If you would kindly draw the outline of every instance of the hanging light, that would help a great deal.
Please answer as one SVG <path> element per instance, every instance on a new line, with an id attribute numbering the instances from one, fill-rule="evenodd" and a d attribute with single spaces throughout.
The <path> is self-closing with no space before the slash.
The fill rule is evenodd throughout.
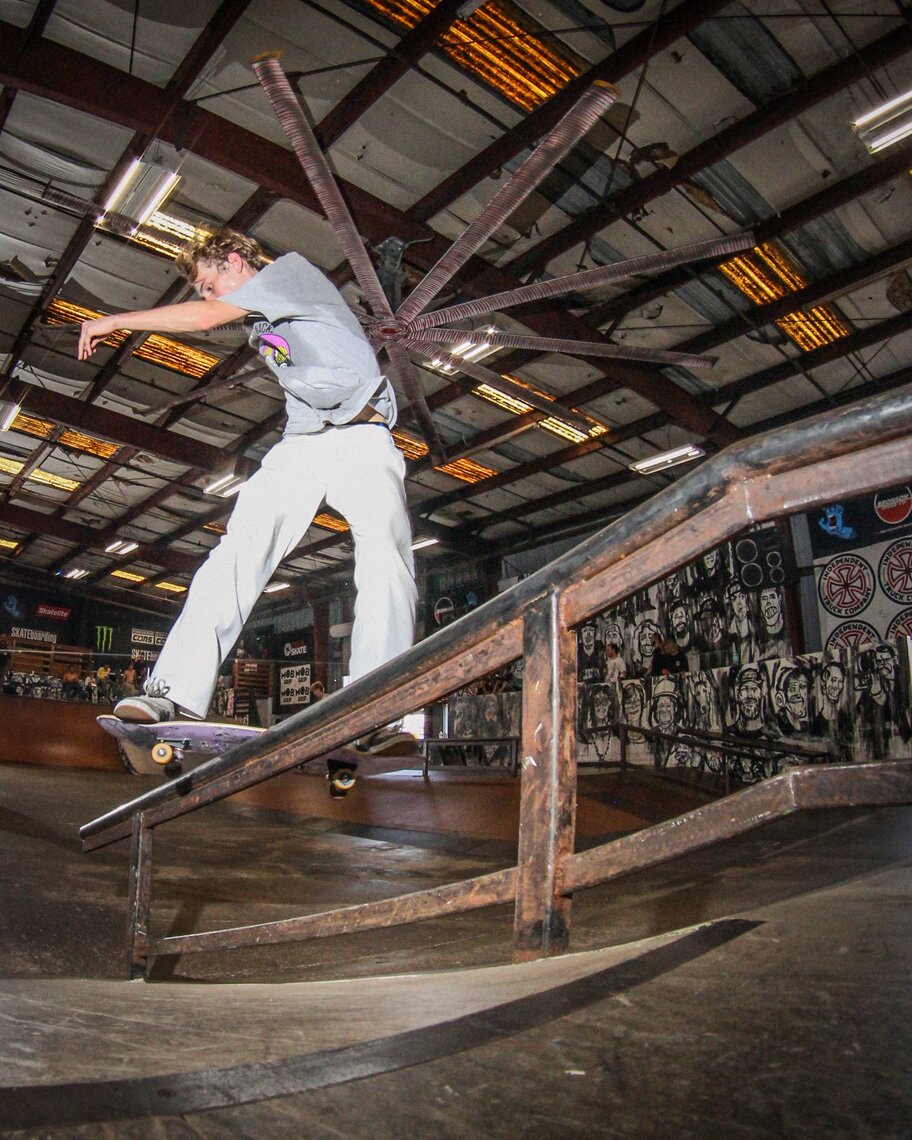
<path id="1" fill-rule="evenodd" d="M 630 469 L 640 474 L 650 474 L 667 469 L 674 466 L 692 461 L 705 455 L 704 451 L 692 443 L 630 464 Z"/>
<path id="2" fill-rule="evenodd" d="M 0 401 L 0 431 L 4 431 L 9 430 L 21 410 L 21 405 L 8 401 Z"/>
<path id="3" fill-rule="evenodd" d="M 853 128 L 860 140 L 872 155 L 903 140 L 912 135 L 912 91 L 908 91 L 864 114 L 853 123 Z"/>

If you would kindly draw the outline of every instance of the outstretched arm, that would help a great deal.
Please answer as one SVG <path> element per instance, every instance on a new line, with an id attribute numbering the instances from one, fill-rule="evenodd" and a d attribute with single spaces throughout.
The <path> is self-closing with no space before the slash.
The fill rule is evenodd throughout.
<path id="1" fill-rule="evenodd" d="M 152 309 L 113 314 L 82 322 L 77 355 L 81 361 L 91 356 L 98 344 L 118 329 L 133 331 L 150 331 L 166 333 L 180 333 L 203 331 L 241 319 L 247 315 L 247 311 L 229 303 L 215 299 L 206 301 L 194 300 Z"/>

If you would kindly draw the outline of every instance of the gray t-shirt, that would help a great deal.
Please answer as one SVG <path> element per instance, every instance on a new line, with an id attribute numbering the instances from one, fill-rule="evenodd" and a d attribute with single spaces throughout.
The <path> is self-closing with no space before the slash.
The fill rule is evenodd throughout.
<path id="1" fill-rule="evenodd" d="M 359 323 L 337 289 L 322 272 L 297 253 L 287 253 L 258 272 L 256 276 L 220 299 L 249 311 L 255 319 L 249 339 L 275 375 L 285 393 L 287 414 L 286 435 L 315 433 L 328 425 L 348 424 L 369 403 L 391 427 L 395 422 L 397 410 L 392 384 L 381 374 L 373 351 Z"/>

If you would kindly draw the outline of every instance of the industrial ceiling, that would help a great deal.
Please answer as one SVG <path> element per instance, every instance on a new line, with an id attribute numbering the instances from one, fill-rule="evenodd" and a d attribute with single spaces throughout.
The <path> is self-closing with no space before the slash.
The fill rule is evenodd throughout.
<path id="1" fill-rule="evenodd" d="M 174 266 L 174 250 L 187 235 L 227 224 L 254 234 L 272 255 L 295 249 L 324 269 L 360 314 L 373 308 L 345 236 L 305 173 L 249 61 L 263 53 L 281 52 L 281 64 L 393 311 L 479 218 L 492 220 L 423 307 L 433 311 L 647 256 L 659 267 L 618 280 L 577 278 L 536 298 L 454 316 L 466 339 L 433 344 L 412 336 L 406 363 L 398 349 L 380 357 L 398 389 L 401 414 L 395 437 L 409 460 L 407 486 L 416 539 L 437 539 L 419 557 L 470 560 L 539 548 L 590 533 L 692 468 L 685 464 L 643 475 L 629 465 L 689 444 L 707 455 L 730 443 L 909 383 L 912 360 L 912 141 L 870 155 L 852 125 L 859 115 L 912 87 L 912 31 L 904 5 L 889 0 L 787 0 L 723 3 L 706 0 L 353 0 L 0 0 L 0 408 L 20 409 L 0 438 L 0 554 L 5 572 L 38 577 L 79 573 L 79 589 L 145 605 L 174 604 L 222 530 L 234 500 L 207 492 L 217 475 L 249 473 L 283 429 L 281 392 L 236 327 L 185 338 L 123 333 L 83 364 L 74 357 L 79 319 L 191 297 Z M 276 576 L 299 598 L 346 570 L 351 554 L 343 521 L 324 511 Z M 129 171 L 147 181 L 177 174 L 169 198 L 142 224 L 121 179 Z M 556 161 L 544 162 L 543 149 L 594 90 L 610 93 Z M 744 234 L 746 249 L 673 262 L 675 250 Z M 514 192 L 537 157 L 541 169 L 532 189 Z"/>

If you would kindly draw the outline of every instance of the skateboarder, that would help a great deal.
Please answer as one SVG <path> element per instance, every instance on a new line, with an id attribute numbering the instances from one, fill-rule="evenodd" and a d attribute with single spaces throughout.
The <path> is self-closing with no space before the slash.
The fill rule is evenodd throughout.
<path id="1" fill-rule="evenodd" d="M 83 361 L 116 329 L 178 333 L 201 331 L 252 317 L 251 339 L 285 393 L 287 420 L 284 436 L 241 490 L 226 533 L 194 576 L 185 604 L 140 695 L 123 699 L 113 710 L 120 719 L 150 723 L 173 719 L 177 711 L 194 718 L 205 718 L 220 666 L 275 568 L 297 546 L 324 500 L 348 521 L 354 542 L 356 595 L 349 674 L 354 681 L 408 648 L 413 641 L 416 592 L 404 483 L 405 463 L 389 432 L 396 419 L 395 394 L 359 324 L 337 289 L 302 256 L 290 252 L 269 263 L 257 242 L 226 228 L 189 245 L 178 258 L 177 267 L 193 284 L 201 299 L 83 321 L 77 355 Z M 394 730 L 381 730 L 363 745 L 371 751 L 382 749 L 397 735 Z"/>

